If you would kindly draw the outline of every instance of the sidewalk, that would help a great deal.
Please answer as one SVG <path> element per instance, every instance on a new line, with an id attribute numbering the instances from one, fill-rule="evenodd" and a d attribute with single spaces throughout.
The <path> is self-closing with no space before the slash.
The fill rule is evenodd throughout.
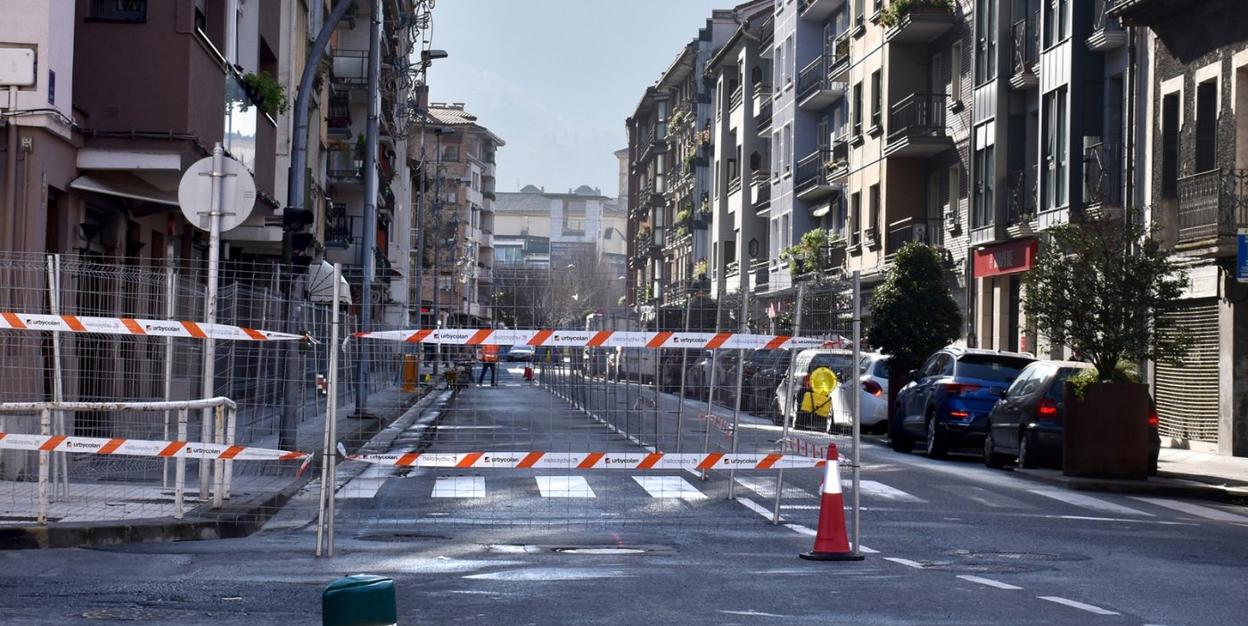
<path id="1" fill-rule="evenodd" d="M 308 481 L 319 477 L 318 463 L 314 462 L 302 476 L 295 476 L 294 468 L 277 476 L 263 470 L 260 476 L 252 476 L 237 465 L 231 497 L 218 511 L 193 498 L 192 481 L 188 478 L 187 514 L 179 521 L 172 517 L 172 494 L 156 485 L 150 488 L 128 483 L 118 486 L 121 491 L 112 498 L 108 492 L 99 494 L 106 502 L 83 498 L 58 504 L 57 516 L 62 521 L 40 526 L 30 523 L 0 525 L 0 549 L 79 547 L 147 541 L 171 541 L 239 537 L 251 534 L 277 513 Z M 424 387 L 416 393 L 404 393 L 398 388 L 376 391 L 369 395 L 369 419 L 353 418 L 354 402 L 338 408 L 337 438 L 352 450 L 385 429 L 432 388 Z M 319 425 L 310 418 L 299 425 L 296 441 L 299 449 L 311 452 L 321 450 L 323 435 L 323 416 Z M 276 435 L 247 443 L 253 446 L 276 445 Z M 99 514 L 103 507 L 110 509 L 110 515 Z M 71 488 L 80 492 L 82 486 L 71 483 Z M 93 487 L 98 490 L 107 486 L 96 483 Z M 20 485 L 34 489 L 34 482 Z"/>
<path id="2" fill-rule="evenodd" d="M 1143 481 L 1072 477 L 1063 475 L 1060 470 L 1034 469 L 1015 469 L 1014 473 L 1022 477 L 1075 490 L 1209 500 L 1221 502 L 1248 503 L 1248 458 L 1234 457 L 1182 450 L 1162 448 L 1159 453 L 1157 475 Z"/>

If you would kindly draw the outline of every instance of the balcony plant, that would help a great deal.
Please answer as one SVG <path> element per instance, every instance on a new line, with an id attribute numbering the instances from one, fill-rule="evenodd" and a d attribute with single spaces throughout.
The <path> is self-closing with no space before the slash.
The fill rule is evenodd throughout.
<path id="1" fill-rule="evenodd" d="M 250 98 L 260 110 L 271 116 L 280 113 L 285 113 L 289 107 L 287 93 L 280 83 L 268 72 L 262 71 L 258 73 L 249 73 L 242 76 L 241 81 Z"/>
<path id="2" fill-rule="evenodd" d="M 780 258 L 787 263 L 790 274 L 796 276 L 812 273 L 818 276 L 837 268 L 832 267 L 830 255 L 830 250 L 841 245 L 841 239 L 824 228 L 816 228 L 803 234 L 799 243 L 784 250 L 780 253 Z"/>
<path id="3" fill-rule="evenodd" d="M 917 11 L 931 13 L 949 13 L 953 10 L 950 0 L 893 0 L 880 14 L 879 21 L 884 27 L 889 28 L 896 26 L 909 14 Z"/>
<path id="4" fill-rule="evenodd" d="M 1178 364 L 1189 349 L 1190 338 L 1167 313 L 1175 310 L 1186 283 L 1185 271 L 1175 264 L 1154 233 L 1146 228 L 1138 211 L 1128 211 L 1123 220 L 1096 220 L 1050 228 L 1051 240 L 1024 279 L 1023 310 L 1053 344 L 1069 346 L 1076 355 L 1094 364 L 1096 371 L 1068 385 L 1063 440 L 1063 470 L 1066 474 L 1145 478 L 1147 474 L 1148 450 L 1146 419 L 1149 409 L 1149 390 L 1119 364 L 1150 360 Z"/>
<path id="5" fill-rule="evenodd" d="M 831 159 L 825 162 L 825 168 L 830 172 L 838 170 L 847 166 L 848 164 L 847 160 L 844 157 Z"/>
<path id="6" fill-rule="evenodd" d="M 898 436 L 892 417 L 898 391 L 910 381 L 910 371 L 918 368 L 931 354 L 947 345 L 959 336 L 962 325 L 962 315 L 948 287 L 948 274 L 937 248 L 912 240 L 901 246 L 894 257 L 885 279 L 875 290 L 871 299 L 872 318 L 868 333 L 870 344 L 891 357 L 889 361 L 890 379 L 888 400 L 890 437 Z"/>
<path id="7" fill-rule="evenodd" d="M 707 261 L 704 257 L 694 263 L 692 270 L 692 277 L 696 280 L 703 280 L 707 279 L 708 265 Z"/>

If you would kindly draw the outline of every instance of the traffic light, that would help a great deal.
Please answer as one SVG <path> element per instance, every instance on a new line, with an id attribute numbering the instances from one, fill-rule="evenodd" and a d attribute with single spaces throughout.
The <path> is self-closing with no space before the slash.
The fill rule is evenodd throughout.
<path id="1" fill-rule="evenodd" d="M 288 246 L 289 262 L 297 268 L 305 268 L 309 266 L 312 260 L 309 249 L 313 247 L 314 237 L 313 233 L 304 231 L 315 222 L 315 213 L 311 210 L 292 207 L 286 207 L 283 212 L 282 221 L 285 239 Z"/>

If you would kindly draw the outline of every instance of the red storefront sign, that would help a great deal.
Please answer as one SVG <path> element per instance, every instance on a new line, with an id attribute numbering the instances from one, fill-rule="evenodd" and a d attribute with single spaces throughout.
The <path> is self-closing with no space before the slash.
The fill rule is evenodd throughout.
<path id="1" fill-rule="evenodd" d="M 1029 270 L 1033 265 L 1038 249 L 1038 241 L 1033 239 L 1015 241 L 988 248 L 981 249 L 974 251 L 974 277 L 980 278 L 1012 274 Z"/>

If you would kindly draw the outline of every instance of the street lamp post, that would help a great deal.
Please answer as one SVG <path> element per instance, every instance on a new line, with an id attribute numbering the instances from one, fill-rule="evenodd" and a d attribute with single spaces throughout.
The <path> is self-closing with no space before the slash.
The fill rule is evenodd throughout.
<path id="1" fill-rule="evenodd" d="M 449 127 L 440 127 L 434 131 L 436 140 L 435 179 L 434 197 L 432 203 L 435 235 L 434 246 L 433 281 L 433 305 L 432 312 L 435 328 L 441 327 L 440 304 L 440 254 L 442 193 L 441 189 L 442 173 L 442 136 L 454 134 L 455 130 Z M 435 380 L 438 376 L 441 358 L 441 344 L 437 342 L 435 346 L 436 354 L 432 372 Z M 421 254 L 423 254 L 423 238 Z"/>

